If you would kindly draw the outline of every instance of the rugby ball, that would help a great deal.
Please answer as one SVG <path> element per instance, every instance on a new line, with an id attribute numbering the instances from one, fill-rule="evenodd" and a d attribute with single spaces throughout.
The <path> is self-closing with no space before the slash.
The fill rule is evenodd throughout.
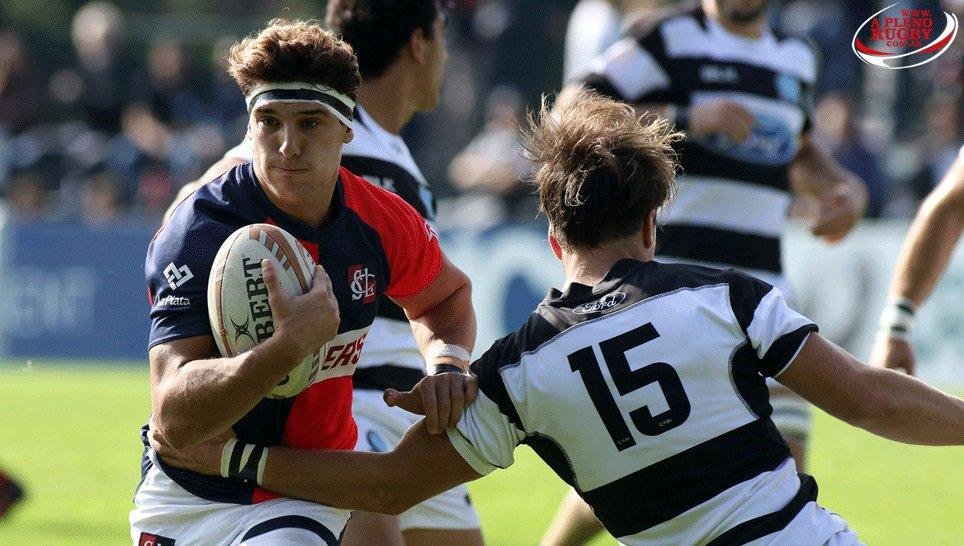
<path id="1" fill-rule="evenodd" d="M 310 255 L 300 242 L 282 228 L 268 224 L 253 224 L 237 229 L 221 246 L 215 258 L 208 283 L 207 298 L 210 323 L 215 341 L 222 356 L 233 357 L 268 339 L 275 332 L 261 265 L 262 260 L 270 260 L 279 274 L 281 286 L 290 295 L 302 295 L 310 289 L 315 265 Z M 318 352 L 308 357 L 292 370 L 269 394 L 269 398 L 288 398 L 296 396 L 312 383 L 319 368 L 321 347 Z"/>

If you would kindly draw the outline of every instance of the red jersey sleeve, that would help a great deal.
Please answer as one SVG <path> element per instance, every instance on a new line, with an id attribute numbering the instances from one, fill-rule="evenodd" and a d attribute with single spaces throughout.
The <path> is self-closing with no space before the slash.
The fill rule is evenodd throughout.
<path id="1" fill-rule="evenodd" d="M 342 167 L 340 172 L 345 188 L 346 204 L 360 216 L 363 221 L 379 233 L 390 271 L 389 283 L 384 294 L 393 298 L 404 298 L 418 294 L 436 280 L 442 269 L 443 257 L 436 231 L 414 208 L 397 195 L 371 184 Z"/>

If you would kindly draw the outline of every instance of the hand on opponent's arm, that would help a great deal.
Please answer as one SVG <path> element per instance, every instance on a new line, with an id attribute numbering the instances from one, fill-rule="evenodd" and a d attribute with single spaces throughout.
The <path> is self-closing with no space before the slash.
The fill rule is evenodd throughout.
<path id="1" fill-rule="evenodd" d="M 468 372 L 470 353 L 475 341 L 476 322 L 471 300 L 471 284 L 467 276 L 448 260 L 444 260 L 441 271 L 434 282 L 414 296 L 396 299 L 397 303 L 404 308 L 412 326 L 413 332 L 428 366 L 429 376 L 425 378 L 409 393 L 400 393 L 392 389 L 386 391 L 386 403 L 425 415 L 428 433 L 437 434 L 458 422 L 464 407 L 475 400 L 478 390 L 476 379 Z"/>
<path id="2" fill-rule="evenodd" d="M 327 274 L 317 265 L 311 290 L 302 296 L 290 296 L 282 289 L 276 272 L 267 260 L 262 265 L 274 322 L 275 334 L 270 338 L 235 357 L 223 358 L 219 356 L 212 336 L 198 336 L 155 345 L 150 351 L 153 419 L 155 427 L 171 446 L 182 447 L 209 439 L 228 430 L 263 398 L 302 360 L 334 337 L 339 324 L 338 309 Z"/>
<path id="3" fill-rule="evenodd" d="M 429 434 L 423 421 L 410 428 L 396 448 L 387 453 L 375 453 L 344 451 L 300 450 L 280 447 L 265 448 L 255 455 L 264 458 L 251 464 L 262 469 L 256 481 L 264 488 L 291 497 L 303 499 L 335 507 L 396 515 L 420 502 L 458 485 L 480 477 L 455 449 L 446 434 Z M 231 468 L 235 453 L 254 453 L 254 447 L 223 440 L 212 440 L 178 450 L 169 447 L 153 433 L 150 437 L 151 445 L 169 465 L 212 475 L 236 475 Z"/>

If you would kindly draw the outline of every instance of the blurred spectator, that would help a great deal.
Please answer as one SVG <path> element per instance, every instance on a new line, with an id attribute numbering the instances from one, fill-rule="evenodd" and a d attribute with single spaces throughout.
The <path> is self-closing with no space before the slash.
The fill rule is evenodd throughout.
<path id="1" fill-rule="evenodd" d="M 119 10 L 111 2 L 97 1 L 86 4 L 73 17 L 71 35 L 77 58 L 77 66 L 71 69 L 59 71 L 51 78 L 51 93 L 58 101 L 83 113 L 86 121 L 92 128 L 111 134 L 119 132 L 124 104 L 127 100 L 127 91 L 131 68 L 138 64 L 121 57 L 118 52 L 123 20 Z"/>
<path id="2" fill-rule="evenodd" d="M 152 43 L 146 54 L 146 71 L 133 76 L 131 99 L 149 105 L 151 114 L 160 122 L 170 127 L 184 127 L 202 120 L 205 112 L 205 105 L 201 95 L 194 71 L 188 60 L 182 45 L 176 41 L 165 40 Z"/>
<path id="3" fill-rule="evenodd" d="M 39 178 L 36 174 L 28 172 L 14 176 L 6 185 L 5 196 L 7 203 L 7 210 L 11 217 L 26 221 L 34 221 L 42 219 L 48 214 L 49 196 Z"/>
<path id="4" fill-rule="evenodd" d="M 15 135 L 39 121 L 42 110 L 44 90 L 36 64 L 24 47 L 20 38 L 13 30 L 2 30 L 0 34 L 0 131 Z"/>
<path id="5" fill-rule="evenodd" d="M 819 102 L 816 108 L 814 137 L 817 143 L 828 151 L 844 167 L 857 175 L 867 185 L 869 198 L 866 216 L 872 218 L 879 217 L 887 198 L 888 184 L 881 168 L 879 156 L 868 148 L 863 142 L 859 130 L 856 125 L 856 115 L 854 101 L 843 93 L 832 92 L 825 95 Z"/>
<path id="6" fill-rule="evenodd" d="M 90 225 L 102 225 L 118 220 L 121 215 L 118 186 L 116 181 L 106 172 L 101 172 L 89 178 L 83 185 L 83 192 L 81 196 L 82 210 L 81 218 L 84 223 Z"/>
<path id="7" fill-rule="evenodd" d="M 522 155 L 522 149 L 519 140 L 519 123 L 524 112 L 524 104 L 518 90 L 508 86 L 500 86 L 491 92 L 486 102 L 486 122 L 481 132 L 450 163 L 448 172 L 449 178 L 455 187 L 478 197 L 491 196 L 499 202 L 500 216 L 505 219 L 534 220 L 537 210 L 536 200 L 525 180 L 530 174 L 530 165 Z"/>
<path id="8" fill-rule="evenodd" d="M 153 217 L 180 185 L 199 176 L 203 168 L 244 135 L 247 119 L 243 98 L 225 69 L 226 48 L 264 16 L 268 5 L 259 1 L 157 4 L 82 0 L 63 4 L 77 8 L 70 25 L 49 26 L 37 37 L 29 24 L 14 19 L 0 34 L 0 191 L 28 216 L 79 218 L 86 216 L 79 195 L 87 195 L 90 172 L 104 172 L 112 179 L 116 213 Z M 536 206 L 520 182 L 527 168 L 518 155 L 514 123 L 523 106 L 536 104 L 540 94 L 558 92 L 565 48 L 572 60 L 581 49 L 590 53 L 615 37 L 626 21 L 678 2 L 673 0 L 453 0 L 448 15 L 450 60 L 439 109 L 415 118 L 403 135 L 441 199 L 464 191 L 475 208 L 455 218 L 489 225 L 505 219 L 531 220 Z M 821 105 L 828 112 L 820 129 L 824 143 L 846 165 L 870 183 L 872 216 L 878 212 L 886 187 L 873 153 L 887 148 L 886 171 L 894 181 L 889 199 L 905 195 L 901 202 L 884 207 L 889 213 L 912 214 L 916 196 L 925 194 L 942 172 L 952 151 L 959 145 L 964 41 L 959 39 L 939 60 L 917 69 L 872 76 L 850 51 L 849 41 L 856 26 L 884 4 L 854 0 L 773 0 L 772 24 L 788 32 L 809 34 L 824 52 L 824 89 L 838 92 Z M 917 6 L 959 12 L 964 0 L 922 0 Z M 495 82 L 511 82 L 516 92 L 495 88 Z M 225 22 L 215 27 L 200 22 L 216 16 Z M 843 97 L 860 97 L 858 113 Z M 867 128 L 864 140 L 853 132 L 856 125 Z M 452 217 L 441 204 L 440 223 Z M 572 73 L 579 61 L 569 60 L 565 71 Z M 107 191 L 95 184 L 98 195 L 106 199 Z M 889 126 L 896 127 L 896 145 Z"/>
<path id="9" fill-rule="evenodd" d="M 216 40 L 210 51 L 209 64 L 206 70 L 209 84 L 210 108 L 209 114 L 216 123 L 227 128 L 230 134 L 226 135 L 228 142 L 237 142 L 244 133 L 247 120 L 247 114 L 243 97 L 237 85 L 226 70 L 228 51 L 236 39 L 230 36 L 225 36 Z M 238 128 L 241 132 L 234 138 Z"/>

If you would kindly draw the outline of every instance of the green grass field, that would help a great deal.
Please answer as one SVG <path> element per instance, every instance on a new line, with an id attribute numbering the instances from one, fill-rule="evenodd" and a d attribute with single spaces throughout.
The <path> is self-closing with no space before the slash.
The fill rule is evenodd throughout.
<path id="1" fill-rule="evenodd" d="M 146 367 L 59 367 L 35 364 L 11 364 L 0 367 L 0 465 L 21 478 L 28 488 L 29 500 L 0 524 L 0 544 L 37 546 L 49 544 L 103 545 L 128 543 L 127 514 L 137 481 L 140 447 L 137 433 L 149 410 Z M 947 545 L 964 543 L 964 448 L 940 449 L 903 446 L 873 437 L 820 414 L 817 419 L 812 455 L 812 471 L 820 484 L 820 502 L 847 518 L 866 543 L 877 545 Z M 534 545 L 552 516 L 566 487 L 525 447 L 518 452 L 515 466 L 474 483 L 472 489 L 488 542 L 493 545 Z M 613 544 L 610 538 L 595 544 Z"/>

